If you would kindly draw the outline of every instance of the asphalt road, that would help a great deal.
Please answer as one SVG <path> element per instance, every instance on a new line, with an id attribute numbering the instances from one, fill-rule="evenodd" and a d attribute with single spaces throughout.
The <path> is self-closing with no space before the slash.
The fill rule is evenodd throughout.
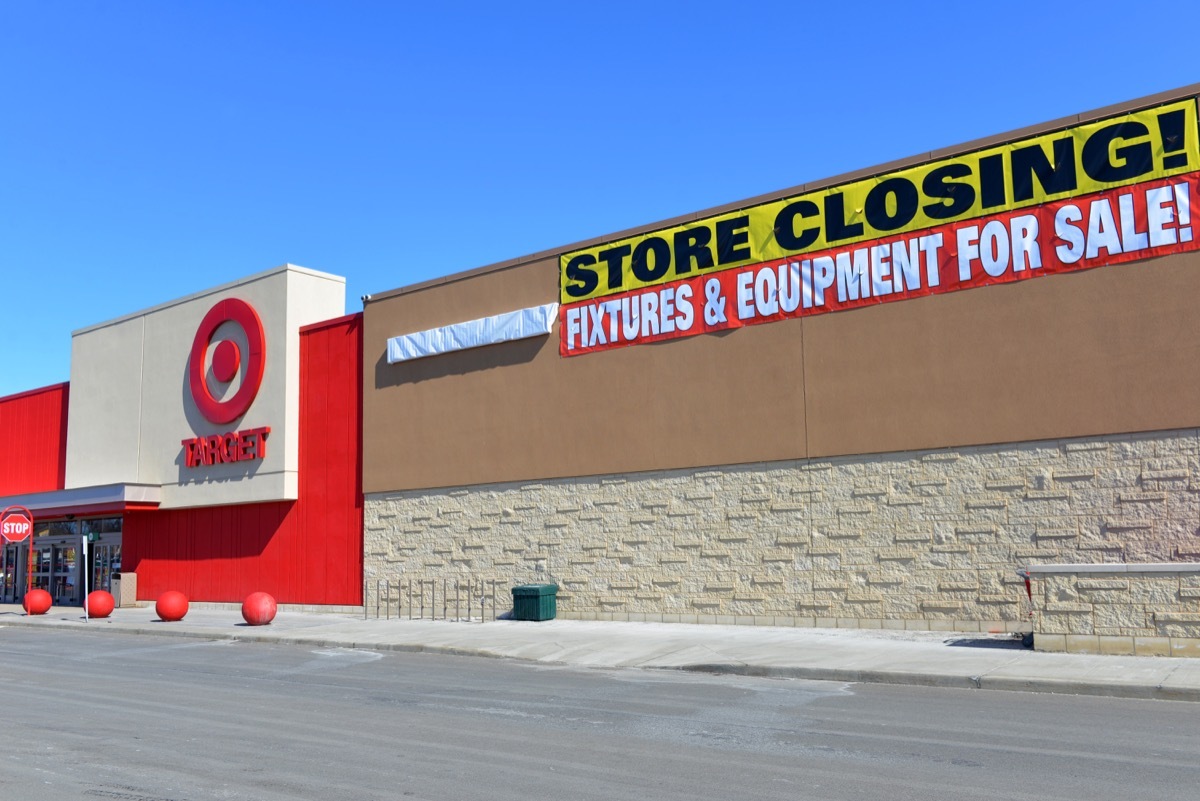
<path id="1" fill-rule="evenodd" d="M 1003 799 L 1014 801 L 1193 799 L 1200 784 L 1200 712 L 1188 703 L 763 679 L 633 670 L 579 670 L 500 660 L 0 627 L 0 800 L 126 799 L 132 801 L 403 799 L 571 799 L 838 799 L 904 801 Z"/>

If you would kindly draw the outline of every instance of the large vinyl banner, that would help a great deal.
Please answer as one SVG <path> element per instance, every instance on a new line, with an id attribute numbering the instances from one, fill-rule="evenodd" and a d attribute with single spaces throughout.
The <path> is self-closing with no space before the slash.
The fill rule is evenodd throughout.
<path id="1" fill-rule="evenodd" d="M 561 255 L 560 353 L 569 356 L 1034 277 L 1086 269 L 1194 249 L 1200 246 L 1191 226 L 1191 209 L 1200 185 L 1196 100 L 1191 99 L 1101 120 L 747 208 Z"/>

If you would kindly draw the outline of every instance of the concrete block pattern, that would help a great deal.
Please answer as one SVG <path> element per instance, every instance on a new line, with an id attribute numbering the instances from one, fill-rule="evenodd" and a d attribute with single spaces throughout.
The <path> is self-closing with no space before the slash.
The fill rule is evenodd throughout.
<path id="1" fill-rule="evenodd" d="M 992 625 L 1015 631 L 1024 622 L 1024 586 L 1015 571 L 1035 563 L 1200 562 L 1200 429 L 944 450 L 753 464 L 368 495 L 364 523 L 365 579 L 481 577 L 514 584 L 557 581 L 571 590 L 559 596 L 559 615 L 576 619 L 628 619 L 787 625 L 818 625 L 985 630 Z M 1171 643 L 1200 639 L 1200 580 L 1193 576 L 1133 573 L 1117 576 L 1094 574 L 1034 582 L 1038 630 L 1057 644 L 1099 652 L 1172 653 Z"/>

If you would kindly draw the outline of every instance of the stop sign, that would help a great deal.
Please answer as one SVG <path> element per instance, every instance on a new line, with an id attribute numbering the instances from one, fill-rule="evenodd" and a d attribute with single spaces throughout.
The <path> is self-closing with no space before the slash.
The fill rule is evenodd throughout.
<path id="1" fill-rule="evenodd" d="M 20 542 L 31 536 L 33 531 L 33 516 L 26 508 L 18 506 L 11 506 L 0 512 L 0 539 L 11 542 Z"/>

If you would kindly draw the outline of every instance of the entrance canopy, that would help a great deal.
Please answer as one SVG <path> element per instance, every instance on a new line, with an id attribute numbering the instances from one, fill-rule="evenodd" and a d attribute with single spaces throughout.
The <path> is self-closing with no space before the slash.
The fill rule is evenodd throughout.
<path id="1" fill-rule="evenodd" d="M 23 506 L 33 513 L 35 519 L 73 515 L 118 514 L 128 511 L 157 509 L 160 503 L 161 487 L 157 485 L 120 483 L 0 497 L 0 508 L 15 505 Z"/>

